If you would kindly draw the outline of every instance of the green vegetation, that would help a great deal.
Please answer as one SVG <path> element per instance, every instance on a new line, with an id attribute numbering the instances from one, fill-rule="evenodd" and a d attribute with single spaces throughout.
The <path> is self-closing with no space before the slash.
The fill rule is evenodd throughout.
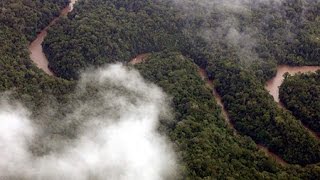
<path id="1" fill-rule="evenodd" d="M 59 76 L 68 79 L 74 79 L 78 78 L 79 72 L 89 66 L 98 66 L 107 63 L 119 61 L 127 61 L 138 54 L 166 49 L 175 49 L 179 41 L 178 40 L 181 35 L 181 29 L 178 29 L 176 23 L 179 23 L 179 19 L 171 16 L 173 11 L 168 8 L 164 9 L 159 5 L 150 1 L 129 2 L 113 0 L 110 1 L 96 0 L 94 1 L 79 1 L 73 12 L 66 19 L 55 25 L 49 33 L 49 37 L 45 40 L 45 51 L 50 62 L 50 68 Z"/>
<path id="2" fill-rule="evenodd" d="M 51 20 L 55 17 L 59 16 L 61 9 L 67 6 L 69 1 L 67 0 L 45 0 L 47 1 L 39 0 L 1 0 L 0 7 L 0 21 L 1 27 L 6 26 L 13 29 L 10 29 L 19 33 L 25 36 L 29 42 L 36 37 L 36 34 L 49 24 Z"/>
<path id="3" fill-rule="evenodd" d="M 298 0 L 288 0 L 281 3 L 250 3 L 243 6 L 250 11 L 225 10 L 217 3 L 216 5 L 200 6 L 198 2 L 186 0 L 183 4 L 175 3 L 169 0 L 160 2 L 151 0 L 135 2 L 111 0 L 107 1 L 99 0 L 79 1 L 73 12 L 66 18 L 52 28 L 45 43 L 45 51 L 49 58 L 51 68 L 58 76 L 69 79 L 76 79 L 79 72 L 88 66 L 98 66 L 102 64 L 118 61 L 126 61 L 138 54 L 159 51 L 166 49 L 180 51 L 185 55 L 194 59 L 197 64 L 203 66 L 214 62 L 218 59 L 232 59 L 236 58 L 239 65 L 251 68 L 257 76 L 265 80 L 274 76 L 276 63 L 296 65 L 320 65 L 317 58 L 319 44 L 316 39 L 319 35 L 320 23 L 318 23 L 319 3 L 313 0 L 304 1 Z"/>
<path id="4" fill-rule="evenodd" d="M 286 75 L 283 83 L 280 88 L 280 99 L 282 103 L 283 101 L 284 106 L 288 108 L 293 114 L 295 116 L 311 129 L 320 134 L 320 71 L 317 71 L 317 73 L 309 74 L 299 74 L 294 76 Z"/>
<path id="5" fill-rule="evenodd" d="M 316 163 L 320 161 L 320 143 L 317 139 L 310 135 L 308 131 L 292 116 L 287 112 L 277 106 L 273 99 L 264 88 L 264 85 L 247 71 L 239 68 L 230 62 L 225 61 L 212 68 L 214 73 L 214 77 L 216 81 L 216 87 L 223 100 L 225 106 L 231 119 L 234 123 L 235 127 L 242 133 L 251 137 L 258 143 L 264 145 L 288 162 L 296 164 L 305 164 Z"/>
<path id="6" fill-rule="evenodd" d="M 210 179 L 214 177 L 220 179 L 230 178 L 243 179 L 320 179 L 320 142 L 309 134 L 291 114 L 279 108 L 264 88 L 264 82 L 275 74 L 277 64 L 306 65 L 319 65 L 320 34 L 319 11 L 320 3 L 315 0 L 285 0 L 280 3 L 252 3 L 246 5 L 245 12 L 232 9 L 224 9 L 217 5 L 200 6 L 197 1 L 185 1 L 184 6 L 167 1 L 146 0 L 142 1 L 114 0 L 80 0 L 73 12 L 49 29 L 49 34 L 45 41 L 44 48 L 50 62 L 50 67 L 58 76 L 69 80 L 78 79 L 80 72 L 86 68 L 114 62 L 126 62 L 140 53 L 152 53 L 147 62 L 136 66 L 144 77 L 162 87 L 172 98 L 172 104 L 175 114 L 175 122 L 163 121 L 160 130 L 166 133 L 174 143 L 181 162 L 180 170 L 184 179 Z M 44 97 L 52 95 L 61 105 L 73 91 L 75 82 L 47 76 L 30 61 L 27 47 L 38 31 L 46 26 L 66 4 L 65 0 L 36 1 L 18 0 L 20 1 L 7 0 L 0 3 L 0 91 L 13 90 L 14 95 L 26 103 L 34 104 L 38 107 L 47 103 Z M 281 99 L 294 115 L 313 128 L 317 128 L 315 118 L 319 112 L 316 97 L 320 94 L 318 86 L 319 78 L 315 75 L 301 75 L 287 78 L 281 89 Z M 221 116 L 221 110 L 214 101 L 210 91 L 198 75 L 196 64 L 206 69 L 210 79 L 215 79 L 215 86 L 222 97 L 224 104 L 239 135 L 234 135 Z M 256 144 L 262 144 L 288 162 L 295 165 L 280 166 L 257 148 Z M 61 130 L 67 136 L 72 136 L 71 130 L 66 127 Z M 47 150 L 36 149 L 36 153 L 42 154 Z M 64 115 L 63 111 L 59 112 L 57 118 Z M 297 93 L 299 100 L 292 96 Z M 309 107 L 307 112 L 301 107 Z"/>
<path id="7" fill-rule="evenodd" d="M 29 53 L 27 47 L 31 40 L 35 38 L 37 32 L 48 25 L 48 24 L 55 16 L 59 15 L 60 10 L 68 3 L 64 0 L 52 0 L 44 2 L 40 0 L 34 1 L 18 0 L 3 0 L 0 4 L 0 54 L 0 91 L 16 90 L 12 93 L 28 102 L 39 104 L 41 99 L 47 96 L 64 94 L 72 89 L 73 83 L 65 80 L 48 77 L 44 72 L 36 67 L 29 58 Z M 45 99 L 43 103 L 47 101 Z"/>
<path id="8" fill-rule="evenodd" d="M 312 137 L 291 115 L 279 109 L 263 87 L 264 81 L 275 74 L 276 63 L 297 64 L 318 64 L 307 51 L 301 50 L 304 54 L 294 53 L 304 47 L 300 46 L 302 36 L 295 36 L 318 26 L 314 22 L 318 9 L 311 8 L 318 3 L 311 1 L 303 5 L 306 11 L 302 12 L 302 1 L 286 1 L 281 4 L 272 5 L 263 3 L 254 3 L 246 5 L 252 9 L 251 13 L 234 11 L 228 12 L 222 10 L 217 6 L 203 7 L 188 1 L 183 5 L 193 7 L 187 11 L 178 11 L 171 8 L 174 4 L 152 1 L 131 2 L 123 1 L 96 1 L 80 1 L 73 13 L 54 27 L 50 32 L 45 48 L 50 60 L 50 65 L 58 76 L 70 79 L 77 79 L 79 71 L 88 66 L 96 66 L 106 63 L 117 61 L 126 61 L 140 53 L 165 50 L 170 51 L 181 51 L 184 56 L 191 57 L 200 67 L 206 67 L 210 78 L 217 78 L 217 87 L 222 96 L 228 111 L 238 130 L 251 137 L 257 142 L 265 145 L 290 163 L 307 164 L 320 162 L 320 142 Z M 303 40 L 307 44 L 318 45 L 311 42 L 307 35 Z M 194 12 L 208 11 L 216 13 L 189 13 Z M 314 36 L 318 31 L 313 31 L 308 36 Z M 237 19 L 239 23 L 233 23 L 231 19 Z M 269 14 L 266 19 L 265 14 Z M 203 33 L 209 37 L 204 37 Z"/>
<path id="9" fill-rule="evenodd" d="M 181 158 L 182 165 L 181 169 L 184 175 L 183 179 L 211 178 L 260 179 L 283 179 L 319 177 L 319 173 L 316 166 L 310 166 L 303 168 L 296 166 L 292 166 L 282 167 L 274 161 L 266 157 L 263 152 L 258 150 L 253 141 L 249 137 L 234 135 L 221 116 L 221 110 L 217 105 L 211 93 L 199 76 L 197 67 L 193 64 L 191 59 L 185 58 L 181 54 L 164 52 L 151 55 L 146 62 L 135 66 L 142 74 L 147 79 L 161 86 L 166 92 L 172 96 L 172 106 L 175 112 L 175 121 L 168 123 L 163 121 L 162 126 L 176 146 L 178 154 Z"/>

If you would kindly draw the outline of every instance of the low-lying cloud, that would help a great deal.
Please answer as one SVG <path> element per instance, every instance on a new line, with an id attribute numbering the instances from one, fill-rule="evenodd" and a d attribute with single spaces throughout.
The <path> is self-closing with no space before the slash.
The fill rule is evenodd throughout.
<path id="1" fill-rule="evenodd" d="M 76 102 L 69 103 L 66 108 L 73 107 L 72 111 L 57 122 L 67 130 L 74 131 L 75 137 L 71 138 L 62 138 L 61 142 L 48 139 L 42 142 L 44 146 L 59 146 L 59 148 L 53 148 L 41 156 L 32 152 L 32 143 L 50 133 L 50 127 L 44 127 L 36 123 L 28 110 L 20 105 L 2 101 L 0 107 L 0 179 L 40 179 L 55 180 L 74 179 L 78 180 L 97 179 L 125 180 L 129 179 L 150 180 L 158 180 L 175 178 L 176 170 L 175 156 L 167 139 L 158 132 L 159 119 L 169 118 L 168 106 L 166 102 L 167 96 L 154 84 L 146 83 L 137 71 L 128 69 L 119 64 L 115 64 L 92 72 L 84 73 L 72 98 L 77 98 Z M 42 117 L 51 118 L 47 114 Z M 43 121 L 50 121 L 50 119 L 43 119 Z M 63 132 L 59 135 L 63 137 Z"/>
<path id="2" fill-rule="evenodd" d="M 258 55 L 262 54 L 256 51 L 258 49 L 265 49 L 265 41 L 267 40 L 265 28 L 271 29 L 272 28 L 286 29 L 286 33 L 279 31 L 274 32 L 270 31 L 268 37 L 287 37 L 287 39 L 293 39 L 297 35 L 290 29 L 297 29 L 296 25 L 287 18 L 286 8 L 291 4 L 290 1 L 278 0 L 167 0 L 173 2 L 174 5 L 191 24 L 196 24 L 196 27 L 186 26 L 184 31 L 189 36 L 191 35 L 199 37 L 212 46 L 210 51 L 217 51 L 216 55 L 221 50 L 228 49 L 228 51 L 233 53 L 233 58 L 243 65 L 249 66 L 254 62 L 261 62 L 267 60 Z M 311 7 L 314 0 L 309 1 L 302 1 L 300 2 L 305 10 Z M 282 41 L 276 43 L 290 43 L 290 41 Z M 279 26 L 281 23 L 281 28 L 273 25 L 276 24 Z M 303 13 L 301 13 L 301 20 L 303 20 Z M 273 42 L 280 38 L 274 38 Z M 262 16 L 261 12 L 265 13 Z M 273 40 L 267 39 L 271 42 Z"/>

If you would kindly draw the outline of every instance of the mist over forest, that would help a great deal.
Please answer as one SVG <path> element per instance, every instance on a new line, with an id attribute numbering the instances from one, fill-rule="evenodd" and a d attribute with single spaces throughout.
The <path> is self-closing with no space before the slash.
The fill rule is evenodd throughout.
<path id="1" fill-rule="evenodd" d="M 320 0 L 314 0 L 92 0 L 33 0 L 1 0 L 0 8 L 0 180 L 37 179 L 129 180 L 138 179 L 152 180 L 177 179 L 320 179 L 320 78 Z"/>
<path id="2" fill-rule="evenodd" d="M 3 100 L 1 104 L 0 121 L 1 130 L 0 135 L 2 148 L 0 152 L 2 159 L 0 166 L 1 178 L 8 179 L 14 178 L 31 179 L 102 179 L 106 178 L 111 179 L 159 179 L 168 178 L 174 174 L 176 166 L 175 157 L 170 144 L 164 136 L 158 133 L 156 129 L 160 118 L 170 118 L 170 112 L 167 106 L 166 98 L 161 89 L 152 84 L 147 84 L 136 71 L 127 69 L 118 64 L 83 74 L 75 92 L 67 103 L 62 105 L 57 104 L 48 110 L 43 111 L 44 115 L 40 114 L 34 118 L 23 105 L 9 103 Z M 58 116 L 57 108 L 64 108 L 65 116 Z M 41 156 L 34 156 L 34 154 L 41 154 Z M 33 146 L 29 147 L 31 142 Z"/>

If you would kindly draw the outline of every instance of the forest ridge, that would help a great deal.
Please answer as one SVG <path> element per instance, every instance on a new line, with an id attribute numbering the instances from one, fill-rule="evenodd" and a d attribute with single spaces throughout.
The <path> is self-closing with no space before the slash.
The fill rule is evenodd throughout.
<path id="1" fill-rule="evenodd" d="M 319 72 L 311 74 L 285 75 L 285 80 L 280 89 L 280 99 L 284 107 L 279 106 L 265 88 L 265 83 L 276 75 L 278 65 L 304 66 L 320 66 L 320 2 L 316 0 L 285 0 L 251 1 L 239 0 L 235 1 L 207 0 L 141 0 L 137 1 L 121 0 L 77 0 L 73 10 L 66 16 L 61 18 L 48 29 L 48 34 L 43 43 L 44 52 L 49 62 L 49 67 L 57 77 L 47 75 L 30 60 L 28 46 L 35 38 L 37 34 L 59 15 L 61 10 L 69 4 L 68 0 L 31 1 L 27 0 L 3 0 L 0 5 L 0 89 L 8 99 L 17 100 L 30 109 L 32 119 L 47 130 L 46 135 L 31 143 L 29 149 L 35 157 L 42 157 L 58 150 L 48 140 L 66 142 L 75 138 L 81 129 L 81 120 L 73 120 L 68 125 L 59 119 L 65 119 L 75 105 L 99 97 L 99 87 L 89 85 L 84 94 L 78 94 L 84 71 L 103 67 L 111 63 L 122 63 L 133 69 L 137 69 L 145 80 L 157 84 L 170 98 L 169 103 L 172 117 L 161 117 L 156 131 L 168 138 L 177 157 L 177 168 L 170 178 L 181 179 L 320 179 L 320 140 L 309 132 L 319 133 L 320 91 Z M 235 129 L 228 125 L 212 92 L 198 72 L 200 68 L 205 71 L 222 100 L 225 109 Z M 129 65 L 129 61 L 137 56 L 148 53 L 144 62 L 134 65 Z M 52 118 L 44 118 L 42 113 L 49 106 L 55 114 Z M 275 155 L 286 164 L 281 164 L 269 154 Z M 119 92 L 131 95 L 126 89 L 120 88 Z M 107 83 L 104 87 L 109 89 L 116 88 Z M 260 147 L 266 148 L 269 153 L 265 153 Z"/>

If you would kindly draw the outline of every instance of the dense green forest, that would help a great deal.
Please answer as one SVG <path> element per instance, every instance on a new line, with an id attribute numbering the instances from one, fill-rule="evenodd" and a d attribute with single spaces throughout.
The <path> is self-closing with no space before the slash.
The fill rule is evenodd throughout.
<path id="1" fill-rule="evenodd" d="M 58 0 L 43 1 L 39 0 L 35 1 L 21 0 L 1 0 L 0 15 L 0 55 L 0 91 L 14 90 L 16 91 L 10 92 L 20 97 L 33 104 L 39 104 L 45 93 L 46 94 L 50 95 L 67 93 L 74 84 L 65 80 L 48 77 L 45 73 L 34 65 L 29 58 L 28 45 L 36 36 L 37 32 L 46 27 L 51 20 L 60 14 L 61 9 L 67 5 L 68 1 L 64 0 L 56 1 Z"/>
<path id="2" fill-rule="evenodd" d="M 276 63 L 282 63 L 296 65 L 310 64 L 319 65 L 318 54 L 319 41 L 313 37 L 318 36 L 319 22 L 319 3 L 315 0 L 302 1 L 298 0 L 289 0 L 279 4 L 273 1 L 264 3 L 250 3 L 243 5 L 251 11 L 224 10 L 218 3 L 205 6 L 198 5 L 199 1 L 185 1 L 181 4 L 168 0 L 159 2 L 150 0 L 129 2 L 125 1 L 110 1 L 95 0 L 93 1 L 79 1 L 75 9 L 66 19 L 55 25 L 45 43 L 45 50 L 49 58 L 51 67 L 58 76 L 70 79 L 77 77 L 77 72 L 87 66 L 98 65 L 109 62 L 120 61 L 126 61 L 135 55 L 140 53 L 158 51 L 165 49 L 178 50 L 182 51 L 184 55 L 191 56 L 200 65 L 204 66 L 219 59 L 236 58 L 241 66 L 250 66 L 260 77 L 269 78 L 274 74 Z M 65 47 L 74 51 L 64 51 Z"/>
<path id="3" fill-rule="evenodd" d="M 68 2 L 64 0 L 35 1 L 23 0 L 5 0 L 0 3 L 0 88 L 2 92 L 10 90 L 13 95 L 33 109 L 49 104 L 47 96 L 62 104 L 60 113 L 57 117 L 64 116 L 63 104 L 74 91 L 74 86 L 81 72 L 86 69 L 114 62 L 127 62 L 137 55 L 144 53 L 152 53 L 146 62 L 135 66 L 146 79 L 162 87 L 172 98 L 172 104 L 175 114 L 175 121 L 170 123 L 163 122 L 159 130 L 166 133 L 174 144 L 180 161 L 180 169 L 183 179 L 210 179 L 214 177 L 220 179 L 292 179 L 296 178 L 309 179 L 319 179 L 320 141 L 312 136 L 297 119 L 318 131 L 315 117 L 319 117 L 319 101 L 315 100 L 319 95 L 319 74 L 287 77 L 281 89 L 281 100 L 294 115 L 278 107 L 271 96 L 264 88 L 265 81 L 275 75 L 277 64 L 302 65 L 320 65 L 320 3 L 316 0 L 293 0 L 257 2 L 247 1 L 236 7 L 217 1 L 196 1 L 146 0 L 140 1 L 118 0 L 79 0 L 74 9 L 67 17 L 63 17 L 49 29 L 49 33 L 44 42 L 44 49 L 49 61 L 49 66 L 58 77 L 50 77 L 34 65 L 29 58 L 28 45 L 40 30 L 47 26 L 50 22 Z M 217 105 L 211 93 L 199 76 L 197 66 L 204 68 L 212 80 L 238 133 L 234 134 L 221 115 L 221 110 Z M 257 144 L 263 145 L 290 164 L 281 166 L 257 148 Z M 34 153 L 45 153 L 39 144 Z M 65 127 L 62 135 L 72 136 Z"/>
<path id="4" fill-rule="evenodd" d="M 313 42 L 311 36 L 317 35 L 316 24 L 319 3 L 315 1 L 286 1 L 281 4 L 252 3 L 245 7 L 253 9 L 249 12 L 228 11 L 220 10 L 218 6 L 210 6 L 211 10 L 203 6 L 197 6 L 197 2 L 186 1 L 184 5 L 191 8 L 183 12 L 169 6 L 180 6 L 169 1 L 162 2 L 146 1 L 133 2 L 111 1 L 80 1 L 71 15 L 52 28 L 45 46 L 52 68 L 57 75 L 69 79 L 77 79 L 77 72 L 88 66 L 96 66 L 106 63 L 117 61 L 127 61 L 139 53 L 159 51 L 165 49 L 169 51 L 178 50 L 184 55 L 193 59 L 195 63 L 202 67 L 206 67 L 210 78 L 217 79 L 217 87 L 238 130 L 243 133 L 250 136 L 257 142 L 265 145 L 290 163 L 307 164 L 319 162 L 320 158 L 320 142 L 311 136 L 294 117 L 278 108 L 263 86 L 264 81 L 275 74 L 275 68 L 277 63 L 296 64 L 316 64 L 320 63 L 308 51 L 309 46 L 301 46 L 302 37 L 305 44 L 311 44 L 314 50 L 320 45 Z M 300 37 L 299 33 L 308 34 Z M 304 5 L 304 12 L 302 12 L 302 2 Z M 206 30 L 204 34 L 198 32 Z M 266 18 L 265 13 L 271 16 Z M 190 11 L 203 13 L 190 13 Z M 237 19 L 237 23 L 231 20 Z M 309 35 L 306 31 L 312 31 Z M 209 37 L 203 37 L 205 33 Z M 249 43 L 255 41 L 254 45 Z M 252 110 L 247 106 L 252 106 Z M 289 141 L 290 145 L 285 144 Z"/>
<path id="5" fill-rule="evenodd" d="M 172 96 L 172 105 L 175 110 L 175 122 L 168 124 L 163 124 L 164 128 L 167 132 L 172 140 L 177 146 L 177 151 L 183 162 L 182 170 L 184 170 L 185 175 L 184 179 L 208 178 L 210 179 L 214 177 L 218 179 L 222 178 L 259 179 L 291 179 L 296 177 L 305 178 L 311 174 L 310 178 L 319 176 L 318 172 L 311 166 L 303 169 L 303 171 L 295 166 L 282 167 L 271 159 L 266 157 L 263 152 L 258 150 L 251 138 L 235 135 L 223 119 L 220 109 L 217 105 L 209 89 L 205 85 L 198 73 L 198 68 L 193 64 L 191 59 L 185 58 L 181 54 L 164 52 L 164 53 L 153 54 L 146 62 L 136 66 L 145 78 L 160 85 L 166 92 Z"/>
<path id="6" fill-rule="evenodd" d="M 53 17 L 58 17 L 62 8 L 66 7 L 69 1 L 67 0 L 49 0 L 45 1 L 41 0 L 32 0 L 34 1 L 26 0 L 2 0 L 0 6 L 1 10 L 0 13 L 0 19 L 1 27 L 8 26 L 6 27 L 12 28 L 12 30 L 24 35 L 28 41 L 33 40 L 36 36 L 36 34 L 49 24 Z"/>
<path id="7" fill-rule="evenodd" d="M 280 88 L 280 99 L 282 103 L 283 101 L 284 106 L 288 108 L 293 114 L 295 116 L 305 124 L 311 129 L 320 134 L 320 71 L 317 71 L 317 73 L 309 74 L 300 74 L 292 76 L 286 75 L 283 83 Z"/>
<path id="8" fill-rule="evenodd" d="M 225 106 L 231 119 L 234 123 L 236 128 L 241 132 L 253 138 L 258 143 L 260 143 L 268 147 L 274 152 L 290 163 L 307 164 L 319 162 L 320 154 L 320 142 L 315 138 L 310 135 L 296 119 L 284 110 L 279 108 L 272 98 L 264 88 L 264 85 L 252 76 L 249 71 L 238 69 L 240 68 L 229 62 L 225 61 L 220 64 L 216 64 L 215 69 L 211 72 L 214 72 L 215 82 L 217 90 L 222 97 Z"/>
<path id="9" fill-rule="evenodd" d="M 50 62 L 50 68 L 59 76 L 68 79 L 74 79 L 78 77 L 80 71 L 89 66 L 98 66 L 107 63 L 119 61 L 124 62 L 141 53 L 148 52 L 158 51 L 166 49 L 175 49 L 180 41 L 182 33 L 175 23 L 179 23 L 179 18 L 172 17 L 173 11 L 175 11 L 151 1 L 138 1 L 134 2 L 124 1 L 108 1 L 97 0 L 93 1 L 79 1 L 74 9 L 69 16 L 58 23 L 49 32 L 49 36 L 46 40 L 44 45 L 46 53 Z M 70 51 L 65 51 L 62 49 L 73 49 Z"/>

